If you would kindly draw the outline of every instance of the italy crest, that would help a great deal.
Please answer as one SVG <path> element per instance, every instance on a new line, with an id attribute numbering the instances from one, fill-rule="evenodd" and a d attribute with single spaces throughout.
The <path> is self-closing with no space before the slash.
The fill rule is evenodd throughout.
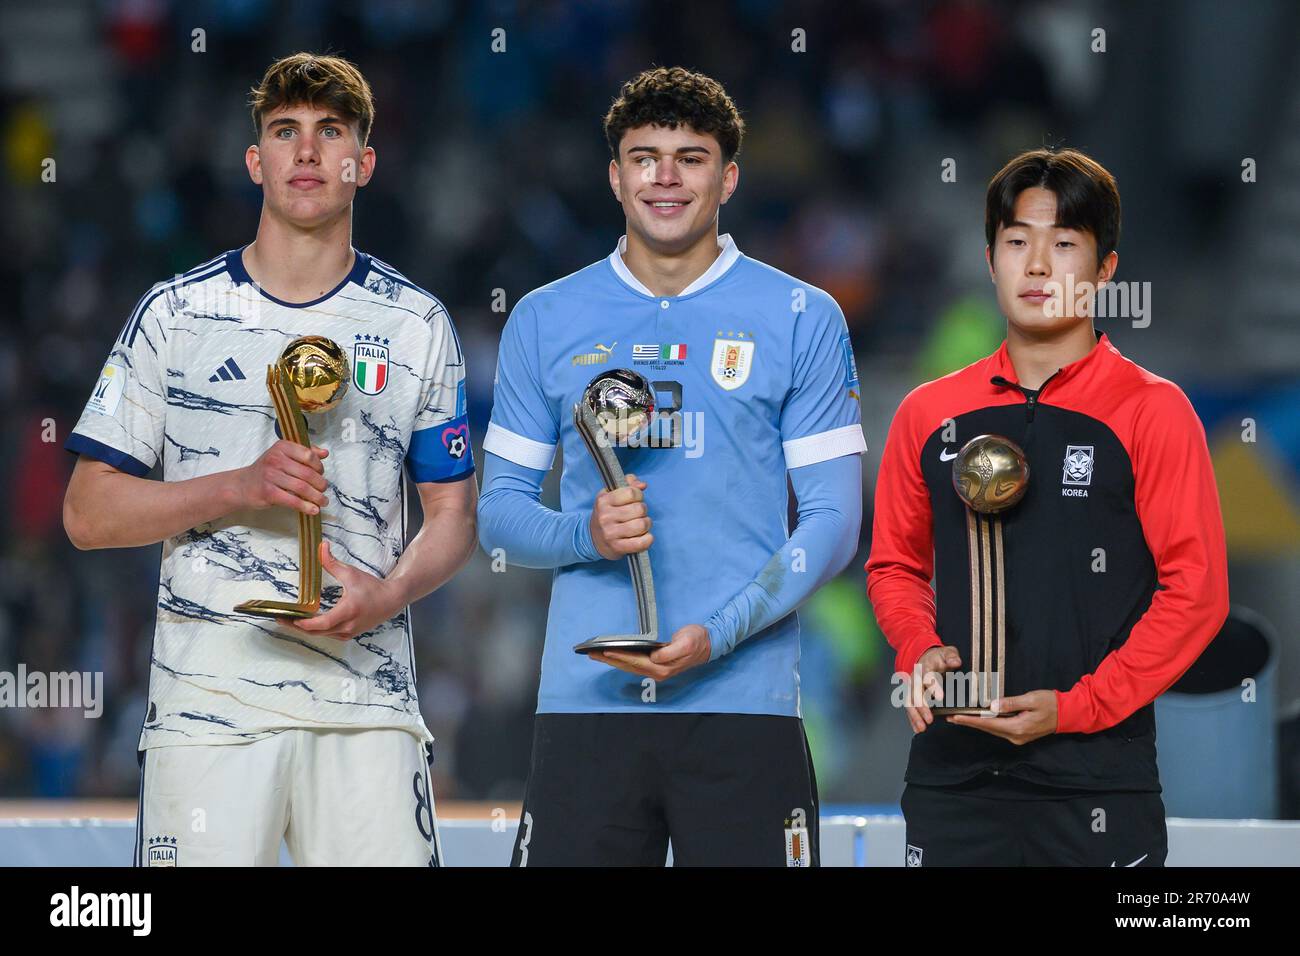
<path id="1" fill-rule="evenodd" d="M 369 395 L 376 395 L 382 392 L 386 386 L 388 379 L 390 353 L 387 339 L 369 335 L 360 337 L 354 344 L 353 369 L 354 384 L 360 392 Z"/>

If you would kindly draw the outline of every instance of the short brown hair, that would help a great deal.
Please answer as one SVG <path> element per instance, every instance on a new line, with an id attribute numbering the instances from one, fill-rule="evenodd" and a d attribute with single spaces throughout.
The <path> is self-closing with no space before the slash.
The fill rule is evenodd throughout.
<path id="1" fill-rule="evenodd" d="M 1056 222 L 1058 226 L 1090 232 L 1096 240 L 1098 265 L 1118 245 L 1121 219 L 1120 195 L 1115 177 L 1092 158 L 1077 150 L 1042 148 L 1021 153 L 1005 165 L 989 183 L 986 198 L 986 236 L 989 249 L 993 250 L 997 228 L 1015 222 L 1014 207 L 1020 192 L 1039 186 L 1056 194 Z"/>
<path id="2" fill-rule="evenodd" d="M 744 133 L 744 122 L 735 105 L 720 83 L 708 76 L 679 67 L 658 67 L 644 71 L 624 84 L 603 120 L 604 132 L 613 157 L 617 160 L 620 141 L 628 130 L 647 125 L 676 129 L 679 125 L 688 127 L 699 133 L 712 135 L 718 140 L 725 162 L 730 162 L 739 151 Z"/>
<path id="3" fill-rule="evenodd" d="M 343 119 L 357 122 L 360 142 L 365 146 L 373 122 L 375 110 L 373 96 L 368 82 L 354 64 L 340 57 L 300 52 L 276 60 L 269 66 L 259 85 L 251 89 L 250 104 L 256 134 L 260 139 L 264 117 L 280 107 L 306 104 L 336 111 Z"/>

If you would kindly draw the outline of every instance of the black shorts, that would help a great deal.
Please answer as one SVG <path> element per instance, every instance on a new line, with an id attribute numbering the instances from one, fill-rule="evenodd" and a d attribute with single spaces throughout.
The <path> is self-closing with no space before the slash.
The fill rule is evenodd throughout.
<path id="1" fill-rule="evenodd" d="M 802 721 L 795 717 L 731 714 L 541 714 L 536 717 L 530 773 L 512 860 L 513 866 L 663 866 L 671 839 L 674 865 L 777 866 L 816 866 L 819 862 L 818 802 L 814 774 Z"/>
<path id="2" fill-rule="evenodd" d="M 940 787 L 907 784 L 901 800 L 906 824 L 905 866 L 1163 866 L 1168 852 L 1164 804 L 1158 791 L 1066 791 L 1001 777 L 985 776 L 961 785 Z"/>

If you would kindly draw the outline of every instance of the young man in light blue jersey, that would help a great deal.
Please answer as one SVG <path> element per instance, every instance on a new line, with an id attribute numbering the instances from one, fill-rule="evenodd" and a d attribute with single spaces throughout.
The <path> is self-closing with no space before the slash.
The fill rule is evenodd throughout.
<path id="1" fill-rule="evenodd" d="M 670 840 L 675 864 L 804 866 L 818 863 L 817 792 L 801 718 L 797 606 L 846 565 L 856 551 L 860 524 L 862 435 L 853 355 L 843 314 L 830 295 L 741 254 L 730 236 L 718 236 L 718 212 L 736 190 L 743 121 L 718 82 L 680 68 L 645 71 L 624 85 L 605 119 L 611 190 L 624 209 L 628 231 L 608 258 L 530 293 L 517 304 L 502 335 L 479 514 L 481 545 L 516 565 L 554 568 L 530 774 L 513 860 L 516 865 L 662 865 Z M 629 484 L 608 493 L 570 412 L 595 374 L 621 367 L 642 373 L 658 395 L 651 433 L 669 439 L 617 450 Z M 657 596 L 662 648 L 575 655 L 573 646 L 596 635 L 637 632 L 637 609 L 626 556 L 648 550 Z M 541 483 L 563 445 L 560 511 L 540 504 Z M 798 503 L 798 527 L 787 530 L 787 475 Z"/>
<path id="2" fill-rule="evenodd" d="M 369 84 L 354 65 L 335 57 L 298 53 L 273 63 L 251 97 L 257 141 L 244 154 L 248 173 L 264 194 L 256 240 L 147 291 L 122 329 L 66 448 L 79 456 L 64 502 L 68 537 L 81 549 L 163 546 L 148 701 L 140 742 L 141 783 L 135 857 L 137 866 L 275 865 L 285 840 L 296 865 L 438 865 L 436 818 L 429 774 L 430 734 L 420 714 L 409 604 L 450 580 L 473 552 L 476 493 L 464 405 L 464 358 L 446 310 L 436 298 L 351 245 L 352 201 L 374 172 L 376 152 L 366 144 L 374 112 Z M 312 448 L 281 438 L 264 374 L 289 342 L 303 335 L 326 335 L 344 349 L 353 375 L 338 406 L 308 417 Z M 323 533 L 321 614 L 296 621 L 266 619 L 235 610 L 246 599 L 295 599 L 299 581 L 298 514 L 319 514 Z M 407 478 L 419 497 L 424 527 L 407 544 Z"/>

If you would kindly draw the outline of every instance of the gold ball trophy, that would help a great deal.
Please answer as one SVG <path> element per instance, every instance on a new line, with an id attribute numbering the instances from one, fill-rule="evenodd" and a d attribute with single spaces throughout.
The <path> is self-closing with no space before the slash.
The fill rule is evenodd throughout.
<path id="1" fill-rule="evenodd" d="M 648 428 L 654 413 L 654 391 L 648 380 L 635 371 L 620 368 L 601 373 L 588 384 L 580 401 L 572 407 L 575 426 L 594 459 L 607 491 L 613 491 L 628 484 L 612 445 L 629 445 L 629 439 Z M 593 637 L 575 646 L 575 652 L 582 654 L 611 649 L 649 652 L 659 647 L 657 607 L 648 551 L 627 555 L 637 605 L 639 633 Z"/>
<path id="2" fill-rule="evenodd" d="M 993 700 L 1003 696 L 1006 657 L 1005 586 L 1002 514 L 1019 502 L 1028 489 L 1029 469 L 1023 450 L 1005 436 L 986 434 L 971 439 L 959 451 L 951 466 L 953 487 L 966 506 L 971 602 L 971 669 L 965 676 L 965 695 L 957 695 L 954 704 L 931 708 L 936 715 L 975 714 L 982 716 L 995 716 L 990 708 Z M 945 699 L 951 698 L 945 688 Z"/>
<path id="3" fill-rule="evenodd" d="M 277 361 L 267 367 L 267 387 L 273 402 L 280 433 L 284 438 L 310 449 L 311 443 L 305 414 L 322 412 L 337 406 L 347 392 L 350 375 L 349 364 L 344 350 L 329 338 L 314 335 L 297 338 L 288 344 Z M 299 529 L 299 601 L 249 600 L 235 606 L 235 612 L 275 619 L 300 619 L 314 616 L 320 609 L 322 574 L 319 552 L 322 535 L 321 515 L 299 512 Z"/>

